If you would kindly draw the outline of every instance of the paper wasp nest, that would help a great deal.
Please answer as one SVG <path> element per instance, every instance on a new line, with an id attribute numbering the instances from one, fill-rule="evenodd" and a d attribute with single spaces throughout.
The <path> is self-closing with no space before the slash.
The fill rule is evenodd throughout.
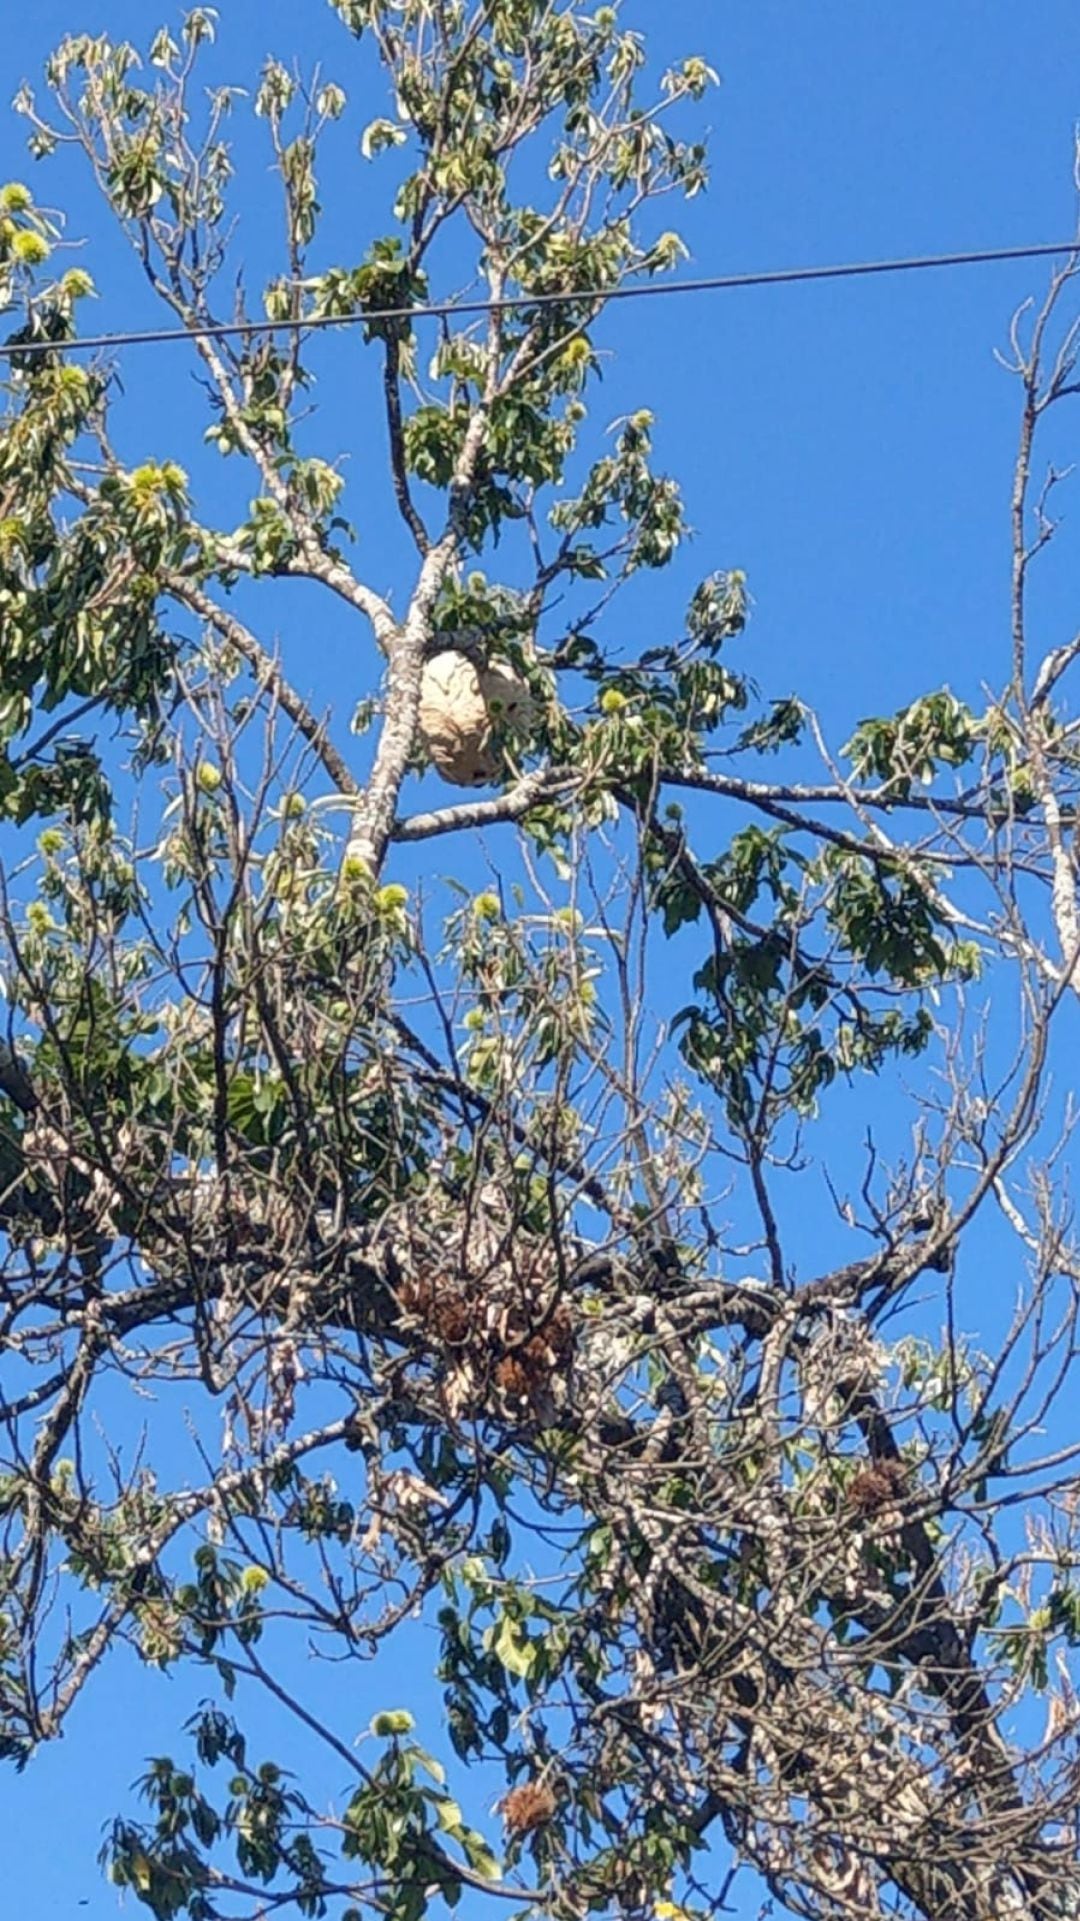
<path id="1" fill-rule="evenodd" d="M 419 710 L 420 735 L 432 763 L 447 782 L 463 786 L 486 785 L 498 778 L 503 760 L 495 736 L 502 725 L 525 726 L 533 710 L 527 686 L 506 666 L 477 667 L 468 656 L 455 650 L 443 650 L 431 658 L 424 667 Z"/>

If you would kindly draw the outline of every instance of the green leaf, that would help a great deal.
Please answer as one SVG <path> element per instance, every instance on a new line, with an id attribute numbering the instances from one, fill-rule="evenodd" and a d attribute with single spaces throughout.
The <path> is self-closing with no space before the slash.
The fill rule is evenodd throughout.
<path id="1" fill-rule="evenodd" d="M 491 1649 L 503 1667 L 516 1678 L 527 1679 L 532 1671 L 536 1656 L 536 1649 L 517 1624 L 504 1613 L 500 1618 L 491 1642 Z"/>

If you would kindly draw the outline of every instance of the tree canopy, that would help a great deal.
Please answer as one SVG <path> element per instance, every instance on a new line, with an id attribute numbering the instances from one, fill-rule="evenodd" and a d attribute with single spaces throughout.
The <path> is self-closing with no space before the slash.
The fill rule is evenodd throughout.
<path id="1" fill-rule="evenodd" d="M 592 416 L 609 300 L 678 266 L 685 248 L 660 215 L 707 182 L 700 104 L 717 77 L 698 54 L 657 77 L 625 7 L 534 0 L 335 0 L 343 57 L 382 89 L 355 162 L 386 180 L 387 229 L 328 259 L 318 178 L 322 140 L 355 106 L 338 80 L 267 61 L 251 94 L 201 80 L 216 15 L 201 7 L 139 48 L 74 34 L 18 100 L 38 159 L 73 148 L 200 368 L 208 454 L 194 478 L 160 446 L 125 464 L 116 355 L 74 350 L 95 286 L 42 189 L 0 188 L 0 292 L 9 342 L 0 435 L 0 830 L 6 1039 L 0 1048 L 0 1756 L 18 1768 L 63 1731 L 120 1647 L 193 1681 L 198 1706 L 109 1829 L 104 1866 L 159 1921 L 275 1913 L 414 1921 L 465 1899 L 471 1913 L 691 1917 L 719 1912 L 751 1872 L 786 1911 L 820 1921 L 898 1913 L 937 1921 L 1059 1921 L 1078 1912 L 1075 1650 L 1080 1638 L 1077 1445 L 1062 1419 L 1075 1384 L 1080 1261 L 1067 1174 L 1074 1118 L 1066 1093 L 1080 963 L 1076 725 L 1068 710 L 1080 639 L 1033 639 L 1028 576 L 1054 531 L 1056 470 L 1041 482 L 1041 423 L 1077 389 L 1074 260 L 1011 332 L 1021 426 L 1013 486 L 1011 653 L 977 709 L 942 687 L 832 743 L 800 692 L 763 692 L 750 670 L 747 579 L 720 555 L 663 633 L 641 637 L 634 588 L 675 554 L 688 523 L 644 404 L 606 431 Z M 288 579 L 341 610 L 355 629 L 358 706 L 326 715 L 273 642 L 274 596 Z M 230 129 L 252 111 L 263 124 L 284 217 L 280 261 L 257 295 L 236 280 Z M 888 1084 L 907 1112 L 903 1151 L 855 1142 L 827 1253 L 811 1261 L 799 1218 L 830 1179 L 821 1141 L 834 1105 Z M 328 322 L 354 323 L 357 375 L 379 394 L 385 432 L 352 466 L 314 378 Z M 412 572 L 388 598 L 354 523 L 377 488 L 401 516 Z M 961 1282 L 991 1233 L 1011 1320 L 988 1352 Z M 429 1730 L 393 1699 L 419 1621 L 445 1708 Z M 436 842 L 457 891 L 400 879 L 403 850 Z M 220 525 L 212 463 L 226 462 L 250 505 Z M 336 1671 L 335 1714 L 305 1691 L 310 1652 Z M 292 1764 L 299 1735 L 325 1756 L 317 1781 Z M 501 848 L 487 877 L 474 852 L 480 828 Z"/>

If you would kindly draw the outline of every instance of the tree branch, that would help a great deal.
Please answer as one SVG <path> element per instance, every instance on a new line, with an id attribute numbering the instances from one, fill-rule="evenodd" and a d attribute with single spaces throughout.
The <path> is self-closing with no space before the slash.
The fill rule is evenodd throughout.
<path id="1" fill-rule="evenodd" d="M 276 660 L 237 617 L 218 606 L 209 595 L 180 575 L 171 574 L 164 577 L 163 584 L 172 596 L 210 626 L 249 663 L 261 683 L 312 747 L 324 768 L 341 793 L 351 798 L 360 792 L 359 785 L 343 758 L 327 736 L 325 722 L 318 719 L 283 674 Z"/>

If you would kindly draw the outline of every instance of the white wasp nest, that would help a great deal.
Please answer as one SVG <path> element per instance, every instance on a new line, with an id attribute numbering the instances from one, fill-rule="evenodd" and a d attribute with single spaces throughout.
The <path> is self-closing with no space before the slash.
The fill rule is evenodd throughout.
<path id="1" fill-rule="evenodd" d="M 465 653 L 448 649 L 435 654 L 424 666 L 419 709 L 420 735 L 432 764 L 449 783 L 465 786 L 487 785 L 498 777 L 503 763 L 496 736 L 503 726 L 526 727 L 533 709 L 527 685 L 507 666 L 477 666 Z"/>

